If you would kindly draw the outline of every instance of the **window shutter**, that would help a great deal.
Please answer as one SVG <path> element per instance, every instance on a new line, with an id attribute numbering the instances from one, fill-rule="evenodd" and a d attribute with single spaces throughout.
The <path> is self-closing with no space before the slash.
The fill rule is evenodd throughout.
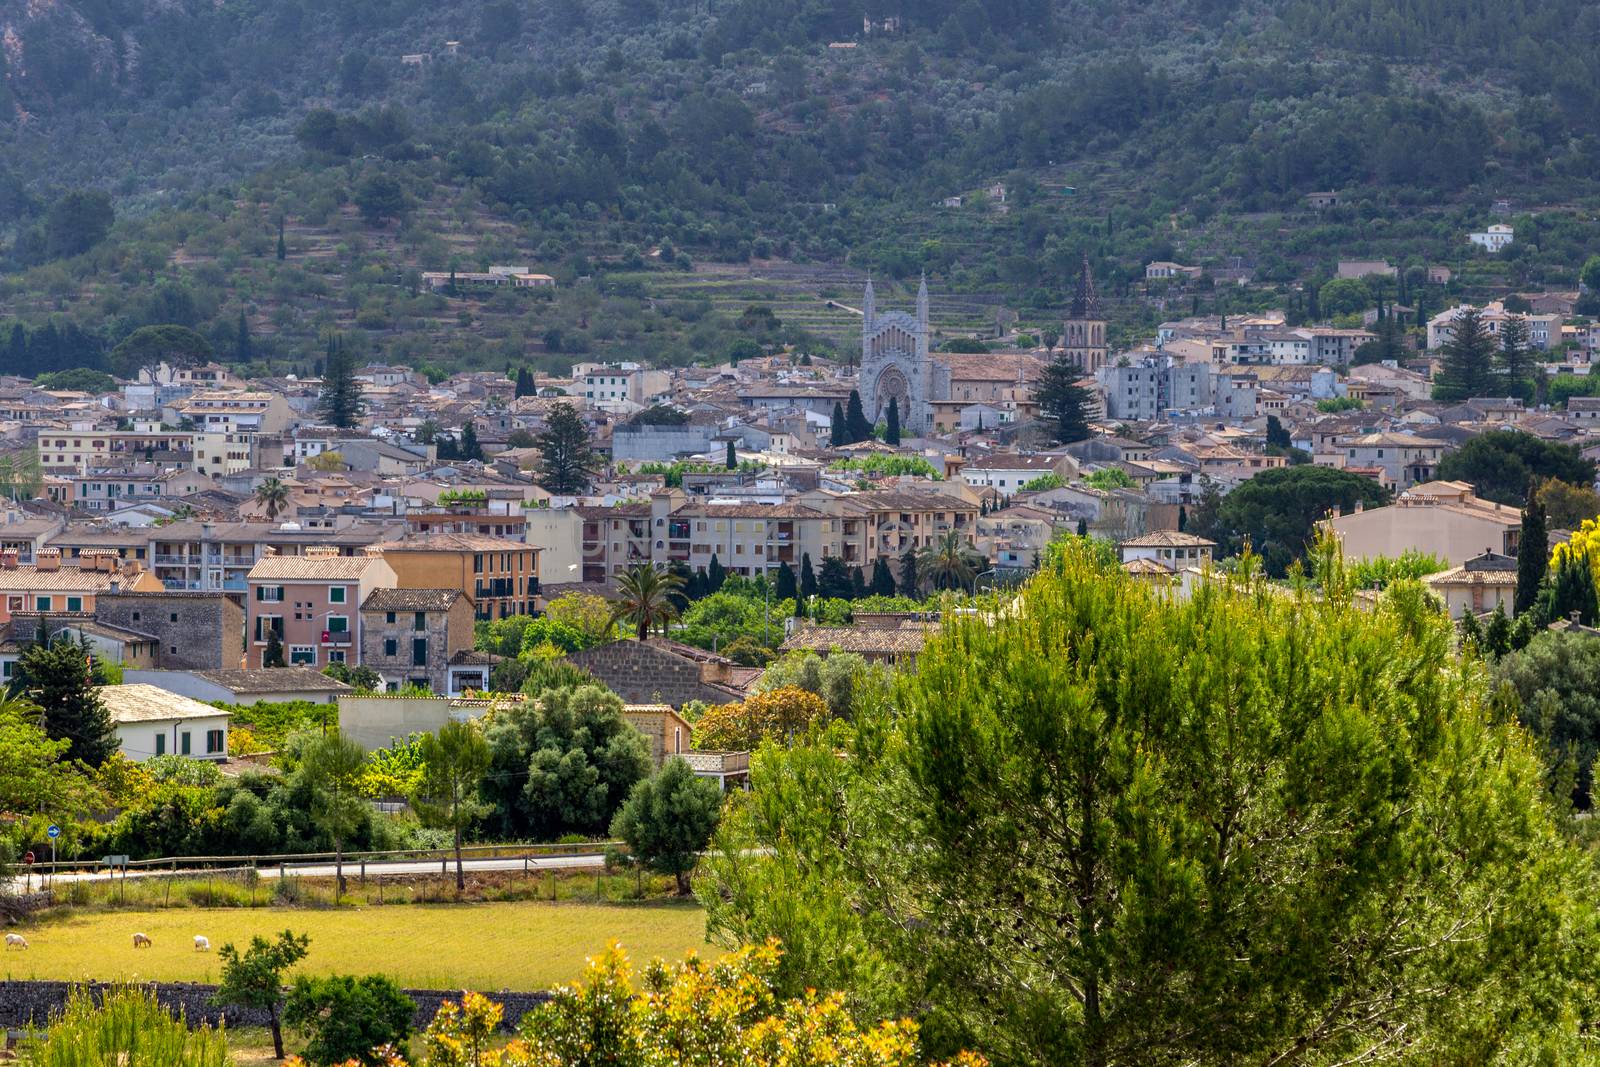
<path id="1" fill-rule="evenodd" d="M 265 587 L 257 585 L 256 590 L 256 601 L 265 601 Z"/>

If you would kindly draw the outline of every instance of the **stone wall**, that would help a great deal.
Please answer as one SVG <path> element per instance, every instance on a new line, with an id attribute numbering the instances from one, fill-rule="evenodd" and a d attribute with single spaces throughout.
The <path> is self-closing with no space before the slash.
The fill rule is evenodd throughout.
<path id="1" fill-rule="evenodd" d="M 165 670 L 201 670 L 238 669 L 241 660 L 245 622 L 243 609 L 221 592 L 121 592 L 100 594 L 95 601 L 97 621 L 152 635 L 159 640 L 154 667 Z"/>
<path id="2" fill-rule="evenodd" d="M 706 684 L 702 679 L 701 666 L 698 662 L 645 642 L 622 640 L 570 654 L 567 659 L 591 674 L 619 695 L 626 704 L 668 704 L 677 709 L 693 700 L 722 705 L 738 698 L 735 693 Z"/>
<path id="3" fill-rule="evenodd" d="M 66 1005 L 73 983 L 52 981 L 0 981 L 0 1029 L 43 1026 Z M 215 1025 L 225 1019 L 230 1027 L 268 1025 L 268 1017 L 264 1010 L 215 1007 L 209 1002 L 217 986 L 191 983 L 152 983 L 147 988 L 153 989 L 158 1000 L 175 1014 L 180 1013 L 193 1025 L 203 1022 Z M 550 998 L 547 992 L 501 992 L 484 994 L 503 1006 L 502 1030 L 513 1030 L 525 1014 Z M 419 1030 L 427 1026 L 442 1003 L 461 998 L 460 990 L 404 990 L 418 1006 L 413 1023 Z M 87 987 L 97 995 L 108 986 L 90 982 Z"/>

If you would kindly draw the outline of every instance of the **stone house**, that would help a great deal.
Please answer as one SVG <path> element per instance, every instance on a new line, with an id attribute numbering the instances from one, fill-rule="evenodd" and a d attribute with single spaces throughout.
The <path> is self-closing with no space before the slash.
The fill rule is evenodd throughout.
<path id="1" fill-rule="evenodd" d="M 585 670 L 616 693 L 628 704 L 666 704 L 678 709 L 692 701 L 721 704 L 742 700 L 746 694 L 737 686 L 732 662 L 718 655 L 670 641 L 652 639 L 647 641 L 621 640 L 574 653 L 567 657 L 568 662 Z"/>
<path id="2" fill-rule="evenodd" d="M 472 606 L 460 589 L 373 589 L 361 606 L 361 663 L 377 671 L 389 691 L 410 684 L 441 694 L 450 694 L 449 666 L 456 653 L 473 648 L 474 622 Z"/>

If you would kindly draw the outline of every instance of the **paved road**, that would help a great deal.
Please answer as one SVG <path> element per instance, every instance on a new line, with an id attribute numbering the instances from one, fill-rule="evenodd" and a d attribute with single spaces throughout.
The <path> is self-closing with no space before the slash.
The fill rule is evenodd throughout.
<path id="1" fill-rule="evenodd" d="M 442 864 L 437 860 L 412 860 L 381 862 L 369 861 L 366 866 L 367 874 L 390 876 L 422 876 L 454 872 L 454 862 L 451 858 Z M 526 870 L 560 870 L 594 868 L 603 865 L 604 857 L 597 854 L 535 856 L 526 862 Z M 463 868 L 468 872 L 524 871 L 525 863 L 522 857 L 488 858 L 463 857 Z M 333 862 L 283 866 L 280 871 L 284 877 L 333 877 L 336 871 Z M 205 877 L 205 869 L 180 870 L 176 875 L 164 870 L 133 869 L 127 872 L 127 878 L 160 877 Z M 55 875 L 55 882 L 98 881 L 113 877 L 109 870 L 66 872 Z M 358 876 L 361 870 L 360 861 L 346 861 L 344 868 L 346 878 Z M 259 868 L 261 878 L 278 878 L 281 867 L 264 865 Z M 41 875 L 32 877 L 32 887 L 37 888 L 41 883 Z M 23 889 L 23 879 L 17 879 L 14 888 Z"/>

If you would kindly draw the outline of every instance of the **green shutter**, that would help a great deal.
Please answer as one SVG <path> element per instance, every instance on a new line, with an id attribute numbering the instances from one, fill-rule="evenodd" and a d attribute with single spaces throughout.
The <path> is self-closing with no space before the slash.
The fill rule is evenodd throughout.
<path id="1" fill-rule="evenodd" d="M 256 586 L 256 600 L 259 601 L 264 602 L 265 598 L 264 594 L 265 592 L 265 586 Z"/>

